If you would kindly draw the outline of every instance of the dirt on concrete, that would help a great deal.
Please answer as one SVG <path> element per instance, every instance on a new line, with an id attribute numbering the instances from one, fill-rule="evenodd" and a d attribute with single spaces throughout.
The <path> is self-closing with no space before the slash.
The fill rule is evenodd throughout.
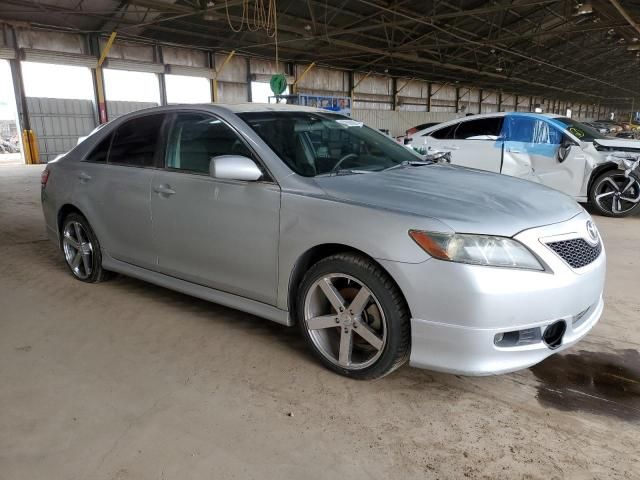
<path id="1" fill-rule="evenodd" d="M 329 373 L 311 358 L 296 331 L 252 316 L 122 276 L 93 286 L 72 279 L 57 249 L 47 241 L 39 205 L 39 166 L 0 166 L 0 480 L 8 479 L 249 479 L 458 479 L 623 479 L 640 478 L 640 422 L 632 415 L 610 415 L 606 407 L 639 410 L 637 352 L 640 345 L 640 218 L 614 219 L 596 217 L 608 254 L 606 305 L 601 321 L 585 340 L 568 352 L 549 359 L 534 369 L 495 377 L 469 378 L 404 367 L 380 381 L 357 382 Z M 570 384 L 586 367 L 594 370 L 581 391 Z M 597 396 L 600 409 L 584 408 L 584 395 Z"/>

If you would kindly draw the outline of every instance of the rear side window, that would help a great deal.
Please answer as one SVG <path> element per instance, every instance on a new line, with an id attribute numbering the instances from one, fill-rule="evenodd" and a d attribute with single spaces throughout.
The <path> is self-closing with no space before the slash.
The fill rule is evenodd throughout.
<path id="1" fill-rule="evenodd" d="M 455 139 L 473 139 L 494 140 L 499 137 L 503 121 L 502 117 L 494 117 L 490 118 L 483 118 L 461 122 L 455 132 Z"/>
<path id="2" fill-rule="evenodd" d="M 158 114 L 139 117 L 129 120 L 118 128 L 112 143 L 109 155 L 109 163 L 141 167 L 151 167 L 155 166 L 156 152 L 158 148 L 164 114 Z"/>
<path id="3" fill-rule="evenodd" d="M 92 162 L 102 163 L 106 162 L 110 147 L 113 134 L 110 134 L 100 142 L 98 144 L 89 154 L 85 159 L 85 161 Z"/>
<path id="4" fill-rule="evenodd" d="M 425 136 L 430 136 L 437 139 L 455 139 L 454 135 L 456 130 L 460 123 L 458 123 L 451 125 L 435 131 L 424 135 Z"/>

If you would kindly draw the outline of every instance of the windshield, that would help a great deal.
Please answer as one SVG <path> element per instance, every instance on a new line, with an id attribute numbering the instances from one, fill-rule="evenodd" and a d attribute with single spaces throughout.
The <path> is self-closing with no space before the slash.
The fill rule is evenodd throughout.
<path id="1" fill-rule="evenodd" d="M 605 139 L 607 137 L 594 128 L 566 117 L 557 117 L 552 119 L 564 125 L 564 129 L 574 135 L 581 141 L 586 142 L 591 142 L 596 139 Z"/>
<path id="2" fill-rule="evenodd" d="M 392 139 L 350 118 L 337 114 L 296 111 L 282 112 L 249 112 L 238 114 L 274 151 L 292 170 L 301 175 L 309 177 L 320 175 L 346 173 L 363 173 L 382 170 L 397 165 L 410 162 L 420 162 L 422 158 L 405 147 L 398 144 Z"/>

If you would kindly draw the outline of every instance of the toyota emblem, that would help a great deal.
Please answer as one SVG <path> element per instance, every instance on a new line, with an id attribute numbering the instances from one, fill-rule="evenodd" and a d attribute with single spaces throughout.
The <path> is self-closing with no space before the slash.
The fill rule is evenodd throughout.
<path id="1" fill-rule="evenodd" d="M 594 223 L 590 220 L 586 222 L 586 228 L 589 236 L 595 243 L 598 239 L 598 236 L 597 229 Z"/>

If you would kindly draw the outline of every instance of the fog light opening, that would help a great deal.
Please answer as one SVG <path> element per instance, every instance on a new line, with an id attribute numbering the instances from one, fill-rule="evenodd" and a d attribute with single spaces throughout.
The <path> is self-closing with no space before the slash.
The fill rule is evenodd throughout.
<path id="1" fill-rule="evenodd" d="M 564 335 L 566 331 L 566 322 L 561 320 L 550 325 L 545 329 L 543 336 L 543 340 L 546 345 L 551 349 L 556 349 L 562 344 L 562 340 Z"/>

